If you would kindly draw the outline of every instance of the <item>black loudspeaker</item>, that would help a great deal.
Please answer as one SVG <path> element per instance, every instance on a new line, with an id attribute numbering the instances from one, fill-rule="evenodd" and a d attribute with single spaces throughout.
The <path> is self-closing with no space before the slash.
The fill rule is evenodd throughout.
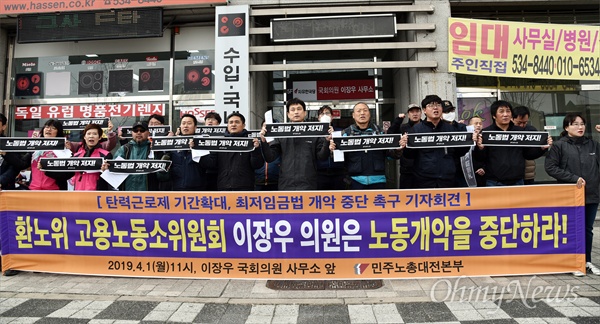
<path id="1" fill-rule="evenodd" d="M 245 29 L 246 21 L 244 13 L 235 13 L 233 14 L 220 14 L 218 26 L 219 30 L 218 35 L 219 37 L 230 36 L 245 36 Z"/>
<path id="2" fill-rule="evenodd" d="M 213 79 L 212 72 L 212 65 L 205 65 L 201 66 L 185 66 L 184 91 L 199 90 L 212 90 Z"/>
<path id="3" fill-rule="evenodd" d="M 103 71 L 87 71 L 83 72 L 79 72 L 78 93 L 80 95 L 93 94 L 98 95 L 103 93 Z"/>
<path id="4" fill-rule="evenodd" d="M 156 68 L 154 69 L 139 69 L 139 76 L 138 91 L 163 91 L 163 86 L 164 68 Z"/>
<path id="5" fill-rule="evenodd" d="M 15 97 L 36 96 L 42 96 L 43 73 L 39 72 L 37 73 L 31 73 L 17 74 L 15 81 Z"/>
<path id="6" fill-rule="evenodd" d="M 109 72 L 108 92 L 133 92 L 133 70 L 113 70 Z"/>

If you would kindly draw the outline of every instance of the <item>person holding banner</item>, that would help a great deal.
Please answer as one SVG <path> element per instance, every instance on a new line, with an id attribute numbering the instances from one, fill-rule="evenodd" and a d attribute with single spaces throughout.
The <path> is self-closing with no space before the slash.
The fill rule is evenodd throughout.
<path id="1" fill-rule="evenodd" d="M 278 189 L 282 191 L 305 190 L 317 190 L 318 186 L 317 164 L 317 160 L 324 160 L 328 158 L 330 153 L 328 145 L 325 145 L 325 137 L 292 137 L 288 138 L 277 138 L 271 142 L 269 150 L 264 150 L 266 162 L 272 162 L 280 155 L 281 161 Z M 296 97 L 287 102 L 286 107 L 288 119 L 293 123 L 300 123 L 304 121 L 306 116 L 306 106 L 304 102 Z M 261 145 L 267 144 L 265 136 L 267 132 L 266 126 L 261 129 Z"/>
<path id="2" fill-rule="evenodd" d="M 387 182 L 385 171 L 386 158 L 397 159 L 400 157 L 400 145 L 397 150 L 370 150 L 346 152 L 344 154 L 345 163 L 351 180 L 350 189 L 355 190 L 368 190 L 385 189 Z M 353 117 L 355 124 L 349 126 L 343 131 L 342 136 L 355 136 L 378 135 L 383 134 L 383 130 L 378 126 L 371 122 L 371 115 L 370 110 L 367 104 L 363 102 L 358 102 L 353 108 Z M 332 139 L 329 148 L 332 151 L 336 149 L 336 145 Z"/>
<path id="3" fill-rule="evenodd" d="M 518 106 L 513 108 L 513 123 L 517 126 L 521 127 L 528 131 L 537 131 L 537 129 L 531 125 L 528 124 L 530 115 L 530 111 L 528 107 L 524 106 Z M 530 185 L 534 184 L 535 177 L 535 173 L 536 165 L 535 160 L 525 160 L 525 168 L 524 185 Z"/>
<path id="4" fill-rule="evenodd" d="M 593 227 L 600 200 L 600 144 L 592 139 L 585 136 L 586 121 L 581 113 L 568 113 L 563 120 L 563 131 L 559 140 L 550 149 L 545 160 L 545 171 L 560 183 L 576 183 L 579 189 L 585 188 L 585 213 L 586 267 L 587 272 L 596 275 L 600 275 L 600 269 L 592 263 L 591 256 L 593 237 Z M 575 276 L 584 276 L 582 272 L 575 272 Z"/>
<path id="5" fill-rule="evenodd" d="M 101 148 L 107 151 L 112 151 L 116 147 L 117 141 L 117 134 L 112 131 L 114 126 L 111 120 L 109 118 L 108 122 L 107 133 L 107 138 L 104 142 L 100 137 L 100 142 Z M 73 154 L 79 151 L 81 147 L 85 147 L 85 138 L 83 142 L 75 142 L 67 141 L 67 149 L 70 149 Z M 83 131 L 82 137 L 86 137 Z M 99 133 L 103 135 L 103 132 Z"/>
<path id="6" fill-rule="evenodd" d="M 335 162 L 331 154 L 327 160 L 317 160 L 318 186 L 318 190 L 345 190 L 347 186 L 345 179 L 347 171 L 343 162 Z M 327 105 L 323 105 L 318 111 L 318 120 L 321 122 L 328 122 L 331 126 L 333 111 L 331 107 Z M 341 129 L 333 129 L 336 131 L 341 131 Z"/>
<path id="7" fill-rule="evenodd" d="M 266 145 L 260 145 L 259 139 L 253 138 L 254 150 L 250 152 L 211 152 L 203 164 L 209 168 L 214 168 L 217 172 L 217 191 L 253 191 L 255 184 L 255 170 L 260 168 L 264 165 L 263 151 L 269 147 Z M 245 117 L 239 113 L 235 112 L 226 117 L 227 127 L 225 137 L 235 137 L 248 138 L 249 133 L 245 128 Z"/>
<path id="8" fill-rule="evenodd" d="M 479 134 L 477 140 L 477 148 L 473 153 L 474 159 L 478 160 L 484 163 L 486 167 L 486 186 L 501 186 L 524 185 L 525 167 L 525 160 L 533 160 L 541 157 L 552 143 L 552 139 L 549 135 L 547 141 L 547 146 L 537 147 L 509 146 L 485 146 L 483 143 L 483 136 Z M 488 131 L 497 132 L 522 132 L 527 130 L 517 126 L 512 122 L 513 114 L 513 107 L 509 102 L 500 100 L 492 103 L 490 110 L 494 123 L 481 131 L 484 132 Z"/>
<path id="9" fill-rule="evenodd" d="M 86 157 L 101 157 L 108 160 L 112 159 L 112 154 L 107 150 L 103 148 L 100 139 L 102 138 L 103 132 L 102 128 L 96 124 L 88 124 L 83 131 L 83 136 L 85 143 L 73 156 L 77 158 Z M 99 176 L 102 174 L 99 172 L 76 172 L 73 179 L 74 191 L 103 190 L 108 190 L 109 186 L 107 182 Z"/>
<path id="10" fill-rule="evenodd" d="M 406 157 L 414 159 L 415 177 L 415 188 L 450 188 L 455 186 L 457 169 L 461 166 L 456 164 L 457 159 L 464 155 L 469 151 L 470 147 L 466 146 L 460 147 L 441 147 L 407 148 L 403 150 Z M 436 95 L 428 95 L 422 100 L 421 105 L 425 114 L 425 119 L 411 128 L 408 133 L 413 134 L 456 132 L 457 130 L 451 123 L 447 123 L 442 119 L 443 111 L 442 107 L 443 103 L 442 99 Z M 404 147 L 408 142 L 408 135 L 402 135 L 401 146 Z"/>
<path id="11" fill-rule="evenodd" d="M 403 124 L 403 119 L 405 118 L 405 114 L 400 114 L 396 117 L 387 131 L 388 134 L 403 134 L 408 132 L 408 130 L 421 121 L 422 112 L 421 108 L 418 104 L 410 103 L 407 112 L 408 118 L 408 122 Z M 399 189 L 409 189 L 414 188 L 414 160 L 407 158 L 403 153 L 400 158 L 400 180 Z"/>
<path id="12" fill-rule="evenodd" d="M 31 160 L 31 181 L 29 187 L 30 190 L 68 190 L 67 180 L 73 175 L 57 172 L 46 172 L 39 170 L 41 169 L 40 158 L 55 158 L 58 156 L 52 151 L 34 151 L 36 152 L 26 154 L 23 158 L 26 161 Z M 39 137 L 51 138 L 56 137 L 64 137 L 63 125 L 59 120 L 53 119 L 49 119 L 44 125 L 44 127 Z"/>
<path id="13" fill-rule="evenodd" d="M 158 176 L 160 181 L 172 181 L 173 191 L 203 191 L 207 189 L 207 183 L 206 170 L 202 165 L 207 157 L 202 157 L 199 162 L 194 161 L 190 148 L 181 150 L 168 152 L 172 163 L 170 169 L 166 172 L 159 172 Z M 197 120 L 194 115 L 187 113 L 182 116 L 178 133 L 182 136 L 194 136 L 197 125 Z"/>
<path id="14" fill-rule="evenodd" d="M 16 178 L 19 174 L 21 170 L 26 168 L 27 164 L 21 159 L 21 155 L 17 152 L 0 152 L 0 190 L 14 190 Z M 7 126 L 7 119 L 4 114 L 0 113 L 0 137 L 5 137 L 4 132 Z"/>
<path id="15" fill-rule="evenodd" d="M 115 158 L 121 157 L 126 160 L 134 160 L 147 159 L 151 152 L 150 148 L 151 144 L 148 137 L 150 136 L 148 123 L 144 121 L 138 121 L 132 126 L 133 138 L 126 144 L 120 147 L 116 153 Z M 155 173 L 149 173 L 147 174 L 130 174 L 119 187 L 120 190 L 129 191 L 154 191 L 158 190 L 158 181 Z M 108 163 L 103 163 L 102 171 L 106 170 L 109 167 Z"/>
<path id="16" fill-rule="evenodd" d="M 206 190 L 211 191 L 215 191 L 219 190 L 217 185 L 218 181 L 218 169 L 211 167 L 206 169 L 206 179 L 207 186 Z M 219 126 L 222 120 L 221 116 L 216 112 L 213 111 L 206 114 L 204 118 L 204 126 Z"/>

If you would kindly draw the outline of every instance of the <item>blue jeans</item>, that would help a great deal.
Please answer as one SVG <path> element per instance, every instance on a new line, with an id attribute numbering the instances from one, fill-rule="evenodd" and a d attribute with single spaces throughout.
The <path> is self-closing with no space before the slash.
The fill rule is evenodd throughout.
<path id="1" fill-rule="evenodd" d="M 585 228 L 586 250 L 586 262 L 591 262 L 591 254 L 593 238 L 593 227 L 596 216 L 597 211 L 599 204 L 597 203 L 593 203 L 591 204 L 585 204 Z"/>
<path id="2" fill-rule="evenodd" d="M 486 180 L 486 185 L 487 187 L 496 186 L 509 186 L 524 185 L 524 180 L 522 179 L 519 180 L 514 183 L 515 184 L 508 185 L 498 181 L 490 180 Z"/>

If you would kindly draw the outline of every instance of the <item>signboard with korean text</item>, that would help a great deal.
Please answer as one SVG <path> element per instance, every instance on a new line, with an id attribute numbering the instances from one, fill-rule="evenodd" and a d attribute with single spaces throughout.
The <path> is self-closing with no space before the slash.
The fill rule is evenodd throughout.
<path id="1" fill-rule="evenodd" d="M 374 79 L 358 79 L 356 80 L 329 80 L 307 81 L 297 81 L 293 82 L 292 89 L 288 90 L 288 98 L 298 98 L 306 102 L 315 101 L 342 100 L 374 99 L 376 90 Z"/>
<path id="2" fill-rule="evenodd" d="M 41 166 L 40 170 L 50 172 L 100 172 L 104 159 L 101 157 L 92 157 L 76 158 L 72 157 L 70 158 L 41 158 L 40 161 Z"/>
<path id="3" fill-rule="evenodd" d="M 426 148 L 449 147 L 459 147 L 472 146 L 475 144 L 473 140 L 473 133 L 469 132 L 436 132 L 434 133 L 409 133 L 408 138 L 407 147 L 412 148 Z"/>
<path id="4" fill-rule="evenodd" d="M 59 119 L 63 127 L 63 130 L 84 130 L 87 125 L 92 124 L 96 124 L 103 128 L 107 128 L 109 119 L 105 118 L 82 118 L 78 119 Z"/>
<path id="5" fill-rule="evenodd" d="M 345 151 L 381 150 L 382 149 L 398 149 L 400 146 L 399 141 L 400 143 L 401 134 L 391 134 L 387 135 L 354 136 L 333 137 L 332 138 L 336 146 L 336 150 Z"/>
<path id="6" fill-rule="evenodd" d="M 149 116 L 153 114 L 165 115 L 166 104 L 162 103 L 126 103 L 124 104 L 100 104 L 78 105 L 51 105 L 29 106 L 17 106 L 15 112 L 15 119 L 60 119 L 83 118 L 129 117 L 145 116 Z"/>
<path id="7" fill-rule="evenodd" d="M 39 150 L 43 151 L 48 150 L 65 150 L 66 139 L 64 137 L 60 138 L 44 138 L 40 137 L 36 138 L 22 137 L 0 137 L 0 152 L 31 152 Z"/>
<path id="8" fill-rule="evenodd" d="M 194 145 L 192 149 L 209 151 L 214 152 L 249 152 L 255 149 L 252 138 L 246 137 L 193 137 Z"/>
<path id="9" fill-rule="evenodd" d="M 549 133 L 540 131 L 518 131 L 482 131 L 482 144 L 488 146 L 509 146 L 532 147 L 537 147 L 546 146 L 548 141 Z"/>
<path id="10" fill-rule="evenodd" d="M 328 135 L 329 123 L 313 122 L 305 122 L 301 123 L 285 123 L 265 124 L 266 132 L 265 137 L 281 138 L 292 137 L 311 137 L 324 136 Z"/>
<path id="11" fill-rule="evenodd" d="M 226 111 L 231 112 L 237 111 L 248 118 L 250 117 L 249 104 L 249 11 L 249 5 L 235 5 L 233 6 L 220 6 L 216 7 L 215 50 L 215 106 Z"/>
<path id="12" fill-rule="evenodd" d="M 552 185 L 414 190 L 263 192 L 114 192 L 0 191 L 0 231 L 3 269 L 112 276 L 239 279 L 356 279 L 416 278 L 455 276 L 519 275 L 584 271 L 585 257 L 584 210 L 584 191 L 574 184 Z"/>
<path id="13" fill-rule="evenodd" d="M 145 174 L 157 172 L 162 171 L 166 171 L 170 166 L 172 161 L 168 160 L 126 160 L 122 159 L 120 160 L 108 160 L 105 162 L 109 163 L 109 171 L 113 173 L 138 174 Z"/>
<path id="14" fill-rule="evenodd" d="M 196 135 L 213 136 L 222 136 L 226 133 L 227 127 L 228 126 L 202 126 L 200 125 L 196 127 L 195 132 Z"/>
<path id="15" fill-rule="evenodd" d="M 190 142 L 193 138 L 193 136 L 169 136 L 165 137 L 153 137 L 152 142 L 151 151 L 163 151 L 184 150 L 191 150 L 190 146 Z"/>
<path id="16" fill-rule="evenodd" d="M 448 60 L 449 72 L 493 76 L 528 78 L 585 80 L 600 80 L 600 26 L 548 24 L 449 18 L 449 53 Z"/>
<path id="17" fill-rule="evenodd" d="M 125 9 L 145 7 L 155 7 L 159 4 L 162 7 L 167 8 L 175 6 L 190 5 L 205 5 L 226 4 L 228 0 L 160 0 L 159 2 L 153 1 L 135 1 L 113 0 L 83 0 L 79 1 L 63 0 L 43 1 L 45 0 L 2 0 L 0 7 L 0 15 L 11 15 L 50 12 L 85 11 L 120 9 Z"/>

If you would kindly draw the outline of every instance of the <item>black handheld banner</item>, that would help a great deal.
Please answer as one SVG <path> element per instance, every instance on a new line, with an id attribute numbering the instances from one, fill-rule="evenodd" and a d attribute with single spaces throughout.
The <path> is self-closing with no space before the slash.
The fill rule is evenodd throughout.
<path id="1" fill-rule="evenodd" d="M 398 149 L 400 146 L 399 142 L 402 135 L 400 134 L 390 134 L 388 135 L 379 135 L 357 136 L 352 136 L 334 137 L 333 140 L 336 146 L 336 150 L 345 151 L 358 151 L 371 150 L 394 149 Z"/>
<path id="2" fill-rule="evenodd" d="M 152 144 L 151 151 L 162 151 L 185 150 L 190 150 L 190 140 L 194 138 L 194 136 L 169 136 L 165 137 L 156 137 L 152 138 Z"/>
<path id="3" fill-rule="evenodd" d="M 216 151 L 237 152 L 246 152 L 253 151 L 254 149 L 253 139 L 248 137 L 194 137 L 194 145 L 192 148 L 196 150 Z"/>
<path id="4" fill-rule="evenodd" d="M 324 136 L 328 135 L 329 123 L 311 122 L 307 122 L 305 123 L 286 123 L 266 124 L 266 129 L 267 131 L 265 137 L 281 138 L 292 137 L 313 137 Z"/>
<path id="5" fill-rule="evenodd" d="M 482 131 L 482 144 L 486 146 L 504 146 L 527 147 L 539 147 L 547 145 L 549 133 L 542 131 Z"/>
<path id="6" fill-rule="evenodd" d="M 67 171 L 72 172 L 100 172 L 103 162 L 103 157 L 87 157 L 85 158 L 41 158 L 40 162 L 42 166 L 41 170 L 48 172 L 63 172 Z"/>
<path id="7" fill-rule="evenodd" d="M 45 138 L 37 137 L 39 138 L 16 137 L 0 137 L 0 151 L 7 152 L 31 152 L 41 150 L 39 151 L 58 150 L 64 150 L 65 148 L 66 138 Z"/>
<path id="8" fill-rule="evenodd" d="M 113 173 L 138 174 L 145 174 L 168 170 L 172 162 L 168 160 L 124 160 L 106 160 L 109 164 L 109 171 Z"/>
<path id="9" fill-rule="evenodd" d="M 59 119 L 59 122 L 61 122 L 64 130 L 84 130 L 87 125 L 92 124 L 96 124 L 103 128 L 108 128 L 108 118 L 80 118 L 78 119 Z"/>
<path id="10" fill-rule="evenodd" d="M 412 148 L 433 148 L 456 147 L 472 146 L 475 144 L 473 140 L 473 133 L 469 132 L 438 132 L 436 133 L 416 133 L 408 134 L 408 138 L 407 147 Z"/>

